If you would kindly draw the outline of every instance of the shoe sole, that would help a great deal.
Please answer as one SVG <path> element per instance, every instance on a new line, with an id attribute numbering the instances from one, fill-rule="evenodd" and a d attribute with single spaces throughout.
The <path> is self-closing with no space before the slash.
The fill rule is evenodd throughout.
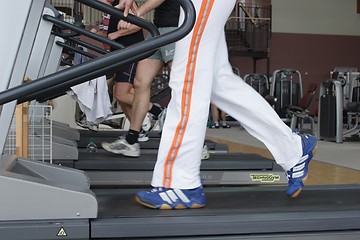
<path id="1" fill-rule="evenodd" d="M 302 191 L 302 188 L 299 188 L 296 192 L 289 196 L 292 198 L 295 198 L 299 196 Z M 314 157 L 317 151 L 318 145 L 318 143 L 317 143 L 312 152 L 312 157 Z M 307 180 L 308 174 L 302 179 L 303 182 Z M 310 161 L 313 159 L 310 159 L 309 163 L 310 165 Z"/>
<path id="2" fill-rule="evenodd" d="M 146 138 L 144 137 L 140 138 L 138 138 L 138 142 L 145 142 L 149 141 L 149 137 Z"/>
<path id="3" fill-rule="evenodd" d="M 185 207 L 184 205 L 180 204 L 175 207 L 174 208 L 167 204 L 163 204 L 159 207 L 154 206 L 143 202 L 138 196 L 135 196 L 135 201 L 144 206 L 152 209 L 167 210 L 172 210 L 189 209 L 196 209 L 205 207 L 205 204 L 193 204 L 193 205 L 189 207 Z"/>
<path id="4" fill-rule="evenodd" d="M 107 151 L 111 152 L 115 154 L 121 154 L 128 157 L 138 157 L 141 155 L 139 154 L 134 154 L 133 152 L 122 150 L 114 150 L 110 148 L 109 148 L 106 146 L 102 145 L 103 149 L 105 149 Z"/>

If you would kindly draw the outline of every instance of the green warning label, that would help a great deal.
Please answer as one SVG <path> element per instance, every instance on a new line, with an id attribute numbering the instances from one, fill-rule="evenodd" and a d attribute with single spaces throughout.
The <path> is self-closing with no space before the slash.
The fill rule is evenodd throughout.
<path id="1" fill-rule="evenodd" d="M 280 181 L 280 175 L 268 174 L 250 174 L 251 180 L 254 181 L 266 183 L 278 181 Z"/>

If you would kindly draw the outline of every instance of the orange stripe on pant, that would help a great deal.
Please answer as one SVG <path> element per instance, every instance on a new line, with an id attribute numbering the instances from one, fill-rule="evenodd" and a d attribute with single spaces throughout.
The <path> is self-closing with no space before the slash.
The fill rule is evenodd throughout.
<path id="1" fill-rule="evenodd" d="M 172 179 L 172 169 L 181 145 L 185 132 L 189 117 L 191 105 L 192 90 L 194 79 L 194 75 L 196 66 L 196 62 L 197 54 L 199 48 L 199 44 L 212 8 L 215 0 L 203 0 L 199 13 L 197 15 L 197 19 L 194 28 L 192 32 L 191 46 L 189 50 L 188 57 L 188 61 L 186 67 L 186 72 L 184 80 L 181 109 L 182 115 L 179 123 L 178 123 L 172 144 L 168 153 L 164 167 L 164 172 L 163 187 L 170 187 Z"/>

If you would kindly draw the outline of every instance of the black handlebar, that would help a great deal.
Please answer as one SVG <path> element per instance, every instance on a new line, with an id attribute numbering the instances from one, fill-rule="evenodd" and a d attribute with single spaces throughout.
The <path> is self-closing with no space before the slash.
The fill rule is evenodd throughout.
<path id="1" fill-rule="evenodd" d="M 174 31 L 163 35 L 156 36 L 152 38 L 132 45 L 126 48 L 115 51 L 87 62 L 40 78 L 4 91 L 0 93 L 0 105 L 13 101 L 18 99 L 18 103 L 33 100 L 39 97 L 46 97 L 46 94 L 67 90 L 72 86 L 85 82 L 103 75 L 107 72 L 113 71 L 123 65 L 140 60 L 147 57 L 154 50 L 160 47 L 176 41 L 186 36 L 192 30 L 196 17 L 194 7 L 190 0 L 178 0 L 179 4 L 183 8 L 185 16 L 182 25 Z M 122 12 L 97 1 L 79 0 L 75 0 L 98 9 L 102 11 L 114 13 L 121 14 L 120 18 L 124 18 Z M 142 24 L 142 19 L 129 15 L 126 20 L 135 24 Z"/>

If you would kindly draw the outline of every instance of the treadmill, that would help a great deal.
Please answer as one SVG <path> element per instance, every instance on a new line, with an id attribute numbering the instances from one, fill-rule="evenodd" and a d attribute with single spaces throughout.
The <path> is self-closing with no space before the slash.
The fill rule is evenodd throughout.
<path id="1" fill-rule="evenodd" d="M 53 163 L 56 164 L 86 171 L 90 179 L 91 186 L 95 187 L 102 186 L 128 186 L 126 185 L 146 186 L 151 183 L 152 173 L 157 157 L 157 153 L 160 141 L 160 134 L 157 132 L 149 132 L 149 141 L 145 142 L 139 142 L 141 151 L 140 157 L 136 158 L 127 157 L 120 154 L 113 154 L 101 148 L 101 142 L 110 142 L 126 132 L 122 131 L 106 131 L 92 132 L 88 130 L 80 130 L 80 139 L 78 142 L 78 159 L 53 159 Z M 229 153 L 228 148 L 226 144 L 220 144 L 208 140 L 204 141 L 207 146 L 210 154 L 210 158 L 203 161 L 201 167 L 201 177 L 206 184 L 211 185 L 254 185 L 265 184 L 270 185 L 287 183 L 287 179 L 284 171 L 274 160 L 260 156 L 259 154 Z M 86 146 L 91 138 L 98 147 L 97 152 L 87 152 Z"/>
<path id="2" fill-rule="evenodd" d="M 101 149 L 96 152 L 79 152 L 79 160 L 68 159 L 58 160 L 53 160 L 54 164 L 73 168 L 85 171 L 89 177 L 91 186 L 95 187 L 104 186 L 110 186 L 114 187 L 125 186 L 149 186 L 151 182 L 153 169 L 155 165 L 157 154 L 153 152 L 142 153 L 139 158 L 132 158 L 107 152 Z M 257 154 L 231 153 L 215 153 L 210 153 L 210 159 L 202 160 L 201 169 L 201 177 L 206 185 L 276 185 L 288 183 L 284 170 L 272 160 L 261 156 Z"/>
<path id="3" fill-rule="evenodd" d="M 161 136 L 158 131 L 152 131 L 148 132 L 149 140 L 146 142 L 139 142 L 141 151 L 141 156 L 137 158 L 126 157 L 120 154 L 115 154 L 108 152 L 101 147 L 101 142 L 110 142 L 125 134 L 128 131 L 120 130 L 107 131 L 107 130 L 94 132 L 94 131 L 79 129 L 80 138 L 77 142 L 78 152 L 78 159 L 53 159 L 53 163 L 86 171 L 89 176 L 92 186 L 96 187 L 104 185 L 113 187 L 131 185 L 143 186 L 151 184 L 152 172 L 156 160 Z M 229 153 L 227 144 L 221 144 L 208 140 L 204 140 L 210 154 L 210 159 L 203 160 L 201 167 L 201 177 L 207 185 L 257 185 L 261 184 L 272 185 L 287 184 L 287 179 L 285 173 L 281 167 L 272 159 L 266 158 L 258 154 L 247 154 L 239 152 Z M 87 152 L 86 146 L 91 140 L 98 146 L 97 152 Z"/>
<path id="4" fill-rule="evenodd" d="M 156 155 L 160 140 L 160 134 L 154 131 L 149 133 L 150 141 L 140 143 L 141 150 L 143 157 L 139 158 L 135 162 L 121 156 L 110 154 L 101 149 L 101 142 L 106 141 L 112 141 L 125 131 L 102 131 L 96 132 L 80 130 L 79 133 L 80 137 L 77 141 L 77 154 L 73 154 L 70 158 L 68 155 L 53 157 L 52 162 L 63 166 L 68 166 L 83 170 L 87 172 L 92 186 L 97 186 L 105 184 L 113 186 L 119 185 L 136 184 L 144 184 L 148 185 L 151 181 L 152 169 L 155 163 Z M 249 154 L 237 153 L 227 154 L 229 148 L 224 144 L 220 144 L 206 140 L 205 142 L 211 155 L 210 159 L 203 164 L 202 171 L 202 178 L 209 184 L 215 185 L 218 184 L 284 184 L 287 180 L 282 168 L 272 160 L 260 156 L 256 154 Z M 82 45 L 101 54 L 106 54 L 90 44 L 83 42 L 76 38 L 53 31 L 60 37 L 65 37 L 67 41 Z M 98 152 L 95 154 L 88 154 L 85 148 L 90 141 L 92 138 L 98 147 Z M 73 26 L 70 29 L 75 32 L 86 34 L 83 29 L 79 29 Z M 63 27 L 70 27 L 60 22 L 53 22 Z M 67 49 L 66 44 L 59 44 Z M 72 50 L 82 52 L 77 49 L 71 48 Z M 44 95 L 38 98 L 45 99 Z M 86 36 L 93 37 L 87 34 Z"/>
<path id="5" fill-rule="evenodd" d="M 79 151 L 82 152 L 86 151 L 87 146 L 91 140 L 97 145 L 98 149 L 102 149 L 101 144 L 103 142 L 111 142 L 117 140 L 120 136 L 124 136 L 128 131 L 121 130 L 107 131 L 109 130 L 94 132 L 87 130 L 80 130 L 79 132 L 80 136 L 80 140 L 76 141 Z M 157 152 L 160 143 L 161 135 L 158 131 L 151 131 L 147 133 L 149 140 L 145 142 L 139 142 L 141 150 L 148 150 L 145 152 Z M 207 145 L 208 149 L 212 152 L 219 152 L 226 153 L 228 152 L 228 148 L 226 144 L 220 144 L 209 140 L 205 140 L 204 144 Z M 155 151 L 150 151 L 150 149 L 157 150 Z"/>
<path id="6" fill-rule="evenodd" d="M 205 187 L 208 204 L 205 209 L 199 209 L 176 211 L 158 211 L 146 208 L 135 203 L 133 199 L 134 194 L 143 189 L 131 187 L 116 189 L 108 188 L 90 189 L 88 174 L 83 171 L 2 154 L 0 165 L 0 191 L 4 194 L 0 199 L 0 235 L 8 240 L 15 239 L 145 239 L 299 239 L 358 239 L 360 231 L 360 185 L 321 186 L 307 187 L 297 199 L 290 199 L 284 195 L 285 186 L 227 187 Z M 0 46 L 12 39 L 11 54 L 5 57 L 0 54 L 0 63 L 5 69 L 0 73 L 4 79 L 8 79 L 7 83 L 1 82 L 0 102 L 1 108 L 0 122 L 3 129 L 7 129 L 16 103 L 25 96 L 44 89 L 49 85 L 54 86 L 54 82 L 70 81 L 74 79 L 86 80 L 83 73 L 90 72 L 96 75 L 97 67 L 101 68 L 112 64 L 116 65 L 122 58 L 135 55 L 139 52 L 137 48 L 121 51 L 80 66 L 44 77 L 25 85 L 19 86 L 27 65 L 26 59 L 30 54 L 32 45 L 44 5 L 44 0 L 22 0 L 21 4 L 5 3 L 0 10 L 0 19 L 10 13 L 19 18 L 17 25 L 11 26 L 12 35 L 0 39 Z M 190 1 L 179 0 L 186 13 L 185 20 L 177 34 L 178 39 L 190 30 L 195 15 Z M 159 36 L 149 43 L 138 44 L 149 50 L 151 45 L 156 48 L 158 43 L 167 44 L 169 39 Z M 105 11 L 112 11 L 109 7 L 95 1 L 78 0 L 79 2 L 89 4 Z M 0 133 L 0 141 L 2 148 L 6 134 Z M 114 14 L 119 14 L 117 10 L 113 10 Z"/>

